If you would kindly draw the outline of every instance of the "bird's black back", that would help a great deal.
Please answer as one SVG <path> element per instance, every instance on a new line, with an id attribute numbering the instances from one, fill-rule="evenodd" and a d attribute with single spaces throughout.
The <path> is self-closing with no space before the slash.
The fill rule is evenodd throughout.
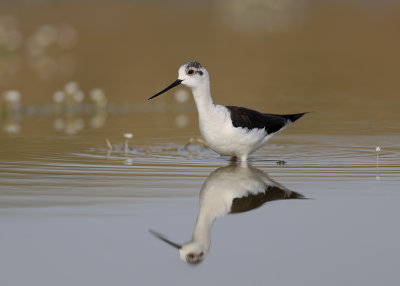
<path id="1" fill-rule="evenodd" d="M 264 204 L 271 201 L 291 199 L 306 199 L 302 194 L 296 192 L 292 192 L 288 191 L 276 186 L 267 186 L 264 192 L 256 193 L 258 194 L 253 194 L 249 192 L 246 196 L 238 198 L 234 198 L 232 202 L 230 213 L 240 213 L 249 211 L 259 207 Z"/>
<path id="2" fill-rule="evenodd" d="M 232 123 L 234 127 L 240 127 L 250 129 L 265 129 L 268 134 L 274 133 L 278 131 L 287 125 L 295 121 L 304 115 L 305 113 L 282 115 L 273 114 L 261 113 L 257 111 L 242 107 L 232 106 L 226 106 L 230 112 Z"/>

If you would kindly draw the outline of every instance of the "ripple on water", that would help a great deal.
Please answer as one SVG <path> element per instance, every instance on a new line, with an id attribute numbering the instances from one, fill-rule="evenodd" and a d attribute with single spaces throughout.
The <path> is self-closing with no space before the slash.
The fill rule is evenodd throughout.
<path id="1" fill-rule="evenodd" d="M 108 154 L 108 150 L 101 148 L 89 148 L 81 152 L 65 153 L 26 154 L 25 160 L 13 161 L 0 159 L 0 170 L 2 206 L 43 205 L 101 202 L 106 198 L 108 203 L 117 200 L 176 197 L 193 197 L 197 195 L 201 185 L 211 172 L 217 168 L 229 164 L 229 158 L 220 156 L 206 148 L 200 152 L 185 152 L 169 149 L 165 151 L 143 152 L 112 152 Z M 394 144 L 385 144 L 379 155 L 379 169 L 377 169 L 375 148 L 363 141 L 346 145 L 333 142 L 325 138 L 317 143 L 310 143 L 305 140 L 297 142 L 270 144 L 255 153 L 250 162 L 254 167 L 262 169 L 273 177 L 295 183 L 315 181 L 323 183 L 337 181 L 356 182 L 378 178 L 398 183 L 400 172 L 400 149 Z M 285 161 L 285 165 L 276 165 L 277 160 Z"/>

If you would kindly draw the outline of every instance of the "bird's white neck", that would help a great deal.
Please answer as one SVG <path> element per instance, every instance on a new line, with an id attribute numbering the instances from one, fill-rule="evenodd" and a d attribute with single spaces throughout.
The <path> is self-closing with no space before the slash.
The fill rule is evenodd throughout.
<path id="1" fill-rule="evenodd" d="M 207 113 L 211 110 L 214 105 L 211 97 L 209 80 L 205 80 L 203 84 L 195 87 L 192 87 L 192 91 L 193 95 L 199 115 L 199 117 L 206 116 Z"/>
<path id="2" fill-rule="evenodd" d="M 207 253 L 210 247 L 211 239 L 211 230 L 213 223 L 215 219 L 215 215 L 207 210 L 205 211 L 201 209 L 200 209 L 199 213 L 193 233 L 192 240 L 192 242 L 194 242 L 200 245 L 206 253 Z"/>

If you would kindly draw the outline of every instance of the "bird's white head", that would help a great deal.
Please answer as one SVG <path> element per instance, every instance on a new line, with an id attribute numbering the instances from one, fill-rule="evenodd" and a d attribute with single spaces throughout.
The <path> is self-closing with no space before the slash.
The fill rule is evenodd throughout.
<path id="1" fill-rule="evenodd" d="M 203 84 L 204 84 L 204 82 L 209 80 L 209 76 L 207 70 L 199 63 L 195 61 L 191 61 L 183 65 L 179 68 L 178 75 L 178 79 L 182 81 L 181 83 L 191 88 L 194 88 Z"/>
<path id="2" fill-rule="evenodd" d="M 203 261 L 208 251 L 208 250 L 199 243 L 194 241 L 192 241 L 185 244 L 179 249 L 179 253 L 181 260 L 185 261 L 190 264 L 197 264 Z"/>
<path id="3" fill-rule="evenodd" d="M 194 88 L 201 86 L 205 84 L 209 85 L 209 75 L 206 69 L 199 63 L 195 61 L 191 61 L 181 66 L 178 71 L 178 79 L 167 87 L 161 91 L 149 98 L 149 100 L 154 98 L 169 90 L 178 85 L 181 84 L 185 85 L 193 89 Z"/>
<path id="4" fill-rule="evenodd" d="M 198 242 L 194 241 L 193 240 L 182 245 L 176 243 L 170 240 L 160 233 L 157 232 L 153 230 L 150 230 L 150 234 L 151 233 L 158 238 L 163 241 L 170 245 L 179 250 L 179 255 L 182 260 L 190 264 L 197 264 L 203 261 L 205 257 L 209 250 L 209 244 L 208 246 Z"/>

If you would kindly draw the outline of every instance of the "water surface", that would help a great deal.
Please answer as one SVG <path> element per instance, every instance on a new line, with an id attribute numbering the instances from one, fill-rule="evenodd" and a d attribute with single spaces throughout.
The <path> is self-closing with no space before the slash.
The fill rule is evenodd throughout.
<path id="1" fill-rule="evenodd" d="M 68 285 L 107 284 L 129 285 L 136 283 L 151 285 L 163 283 L 179 285 L 210 283 L 230 283 L 237 285 L 247 282 L 250 275 L 258 284 L 265 280 L 266 273 L 271 283 L 327 284 L 348 283 L 371 285 L 384 281 L 388 285 L 395 285 L 398 281 L 395 270 L 398 264 L 400 234 L 397 227 L 398 206 L 400 199 L 398 186 L 400 178 L 398 136 L 389 134 L 384 136 L 332 136 L 312 134 L 302 135 L 288 129 L 286 134 L 280 134 L 251 158 L 250 164 L 287 189 L 303 195 L 307 200 L 284 200 L 268 202 L 252 211 L 217 218 L 212 229 L 210 251 L 205 260 L 193 269 L 180 260 L 178 251 L 149 234 L 149 229 L 155 229 L 178 243 L 189 241 L 198 215 L 200 189 L 210 174 L 219 168 L 229 165 L 229 159 L 202 149 L 197 153 L 190 154 L 176 150 L 170 146 L 184 146 L 186 140 L 176 132 L 161 138 L 154 145 L 160 147 L 156 152 L 108 152 L 104 137 L 117 138 L 116 131 L 111 127 L 68 136 L 53 131 L 51 127 L 45 127 L 46 119 L 28 119 L 36 127 L 35 132 L 13 136 L 3 136 L 3 144 L 7 141 L 8 151 L 2 151 L 0 174 L 1 185 L 0 222 L 2 233 L 0 240 L 2 279 L 9 285 L 27 285 L 33 281 L 42 285 Z M 376 139 L 382 146 L 377 169 L 375 146 Z M 146 147 L 144 140 L 131 141 L 131 147 Z M 310 125 L 305 118 L 303 127 L 299 122 L 298 132 Z M 123 144 L 121 135 L 113 142 Z M 278 159 L 287 163 L 277 165 Z"/>

